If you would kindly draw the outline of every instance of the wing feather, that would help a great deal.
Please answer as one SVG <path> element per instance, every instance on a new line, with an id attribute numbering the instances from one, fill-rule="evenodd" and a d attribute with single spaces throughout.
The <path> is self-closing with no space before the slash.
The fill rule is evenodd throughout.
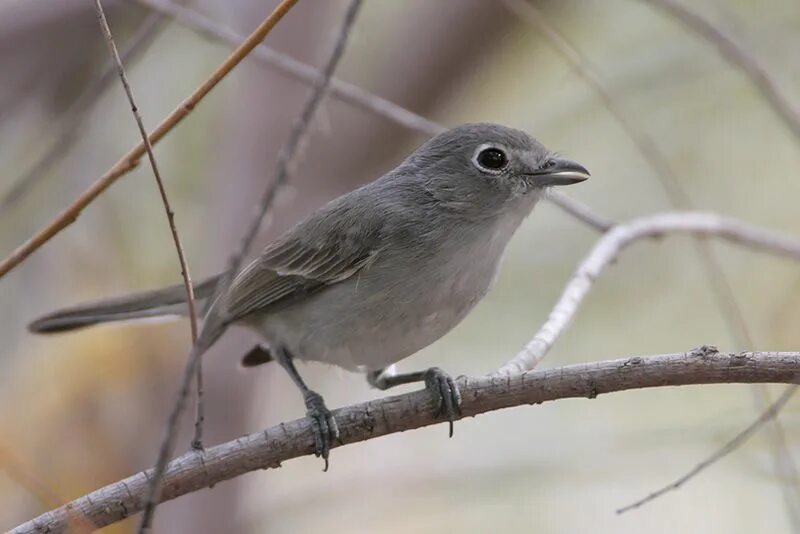
<path id="1" fill-rule="evenodd" d="M 236 277 L 221 300 L 224 307 L 223 313 L 228 323 L 256 312 L 270 311 L 291 303 L 297 299 L 349 278 L 372 263 L 380 252 L 381 242 L 379 225 L 372 226 L 370 231 L 360 231 L 358 229 L 371 226 L 363 221 L 351 227 L 333 224 L 327 225 L 323 219 L 330 217 L 342 220 L 335 205 L 299 225 L 267 248 Z"/>

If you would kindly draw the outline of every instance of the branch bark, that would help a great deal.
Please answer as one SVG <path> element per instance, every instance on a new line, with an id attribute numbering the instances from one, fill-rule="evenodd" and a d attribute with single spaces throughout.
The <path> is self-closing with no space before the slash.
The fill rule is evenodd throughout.
<path id="1" fill-rule="evenodd" d="M 593 398 L 604 393 L 653 387 L 727 383 L 799 383 L 800 352 L 759 352 L 721 353 L 712 347 L 701 347 L 690 352 L 602 361 L 529 372 L 513 376 L 492 376 L 477 378 L 459 378 L 462 395 L 462 417 L 469 417 L 495 410 L 568 398 Z M 279 467 L 284 461 L 314 453 L 314 442 L 309 419 L 302 418 L 275 426 L 208 449 L 204 453 L 192 451 L 170 462 L 164 474 L 160 501 L 170 500 L 252 471 Z M 98 528 L 114 523 L 140 511 L 144 503 L 151 469 L 101 488 L 15 528 L 12 534 L 21 534 L 63 531 L 71 521 L 84 520 Z M 334 410 L 341 432 L 341 446 L 442 422 L 434 417 L 434 403 L 426 389 Z"/>

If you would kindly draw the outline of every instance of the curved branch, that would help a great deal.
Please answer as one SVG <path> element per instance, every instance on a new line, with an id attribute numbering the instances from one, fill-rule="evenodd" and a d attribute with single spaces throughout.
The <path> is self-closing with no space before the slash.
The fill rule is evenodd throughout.
<path id="1" fill-rule="evenodd" d="M 766 251 L 800 261 L 800 240 L 740 222 L 732 218 L 706 212 L 671 212 L 642 217 L 614 227 L 603 236 L 579 266 L 568 283 L 546 321 L 529 343 L 510 361 L 501 367 L 495 374 L 513 374 L 533 369 L 546 354 L 557 339 L 569 324 L 597 278 L 617 257 L 621 251 L 640 239 L 659 237 L 668 233 L 684 233 L 722 238 L 750 248 Z"/>
<path id="2" fill-rule="evenodd" d="M 593 398 L 600 394 L 640 388 L 719 383 L 799 383 L 800 352 L 761 352 L 721 353 L 712 347 L 703 347 L 684 353 L 628 358 L 566 366 L 503 377 L 459 378 L 462 395 L 462 418 L 500 409 L 567 398 Z M 160 501 L 170 500 L 252 471 L 279 467 L 283 461 L 314 453 L 314 443 L 309 418 L 302 418 L 275 426 L 208 449 L 204 453 L 192 451 L 172 461 L 164 473 Z M 15 528 L 12 534 L 23 534 L 62 531 L 71 521 L 85 520 L 99 528 L 121 520 L 142 510 L 149 481 L 149 470 L 101 488 Z M 334 410 L 341 433 L 340 446 L 443 422 L 433 416 L 434 404 L 427 390 L 422 390 Z"/>

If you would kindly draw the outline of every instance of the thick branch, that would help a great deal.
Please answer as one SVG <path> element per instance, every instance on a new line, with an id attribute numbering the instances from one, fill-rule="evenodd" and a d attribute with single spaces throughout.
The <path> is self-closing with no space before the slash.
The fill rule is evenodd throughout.
<path id="1" fill-rule="evenodd" d="M 534 371 L 514 376 L 496 376 L 459 379 L 463 399 L 461 409 L 464 417 L 509 407 L 540 403 L 565 398 L 593 398 L 603 393 L 652 387 L 721 383 L 798 383 L 799 352 L 769 353 L 765 352 L 719 353 L 709 346 L 689 352 L 597 362 Z M 284 461 L 314 453 L 314 444 L 309 419 L 303 418 L 272 427 L 211 448 L 202 453 L 192 451 L 172 461 L 165 472 L 161 501 L 170 500 L 252 471 L 277 467 Z M 119 521 L 141 510 L 148 484 L 149 471 L 139 473 L 93 492 L 17 527 L 11 533 L 18 534 L 62 531 L 71 520 L 84 519 L 99 527 Z M 341 430 L 341 446 L 441 422 L 433 416 L 433 402 L 427 391 L 423 390 L 339 409 L 334 412 Z"/>

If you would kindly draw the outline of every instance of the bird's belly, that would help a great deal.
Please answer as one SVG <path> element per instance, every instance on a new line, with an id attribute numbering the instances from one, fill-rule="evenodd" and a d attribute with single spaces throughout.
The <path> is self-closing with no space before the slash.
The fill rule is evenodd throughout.
<path id="1" fill-rule="evenodd" d="M 383 368 L 411 355 L 434 342 L 456 326 L 473 308 L 487 291 L 493 279 L 495 264 L 483 269 L 471 269 L 469 276 L 455 275 L 432 282 L 430 278 L 418 273 L 389 289 L 379 286 L 380 282 L 364 277 L 337 284 L 298 304 L 264 318 L 258 326 L 262 335 L 270 344 L 279 343 L 285 345 L 298 359 L 325 362 L 352 370 L 362 369 L 373 370 Z"/>

